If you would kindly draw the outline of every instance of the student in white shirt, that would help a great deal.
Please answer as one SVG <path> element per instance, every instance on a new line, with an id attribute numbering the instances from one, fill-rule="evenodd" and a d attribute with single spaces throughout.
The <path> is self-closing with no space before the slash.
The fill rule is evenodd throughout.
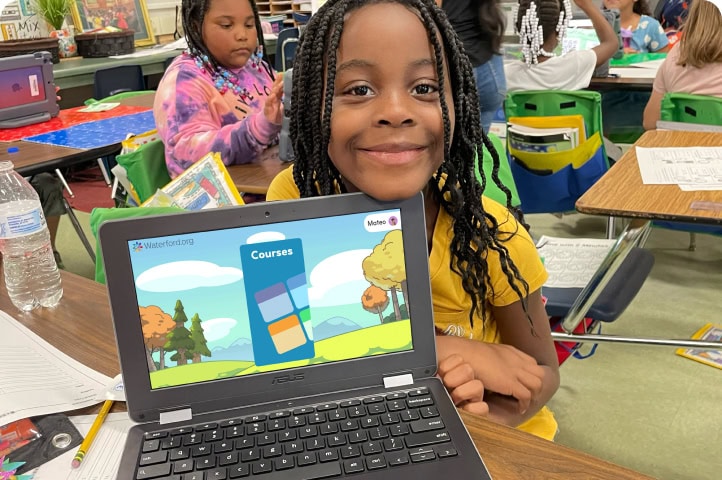
<path id="1" fill-rule="evenodd" d="M 589 18 L 601 43 L 590 50 L 573 51 L 557 57 L 553 52 L 564 37 L 572 15 L 571 0 L 520 0 L 515 25 L 520 37 L 524 61 L 516 60 L 508 61 L 505 65 L 508 91 L 549 90 L 579 90 L 588 86 L 595 68 L 610 59 L 618 49 L 618 39 L 613 29 L 601 12 L 590 0 L 573 0 L 576 4 Z"/>

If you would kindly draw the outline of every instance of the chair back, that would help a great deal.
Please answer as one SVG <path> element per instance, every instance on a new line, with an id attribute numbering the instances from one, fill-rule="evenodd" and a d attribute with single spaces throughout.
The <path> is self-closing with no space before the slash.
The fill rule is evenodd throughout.
<path id="1" fill-rule="evenodd" d="M 126 154 L 118 155 L 116 158 L 117 163 L 125 169 L 129 183 L 137 196 L 140 204 L 156 193 L 157 189 L 163 187 L 171 181 L 165 161 L 164 146 L 162 140 L 156 139 L 142 145 L 134 151 Z"/>
<path id="2" fill-rule="evenodd" d="M 711 96 L 700 95 L 681 93 L 666 93 L 662 99 L 660 119 L 664 121 L 712 125 L 722 125 L 722 98 Z"/>
<path id="3" fill-rule="evenodd" d="M 300 36 L 300 31 L 298 27 L 292 27 L 290 28 L 286 28 L 280 31 L 276 42 L 275 61 L 275 71 L 284 71 L 292 66 L 293 60 Z"/>
<path id="4" fill-rule="evenodd" d="M 140 65 L 123 65 L 104 69 L 96 70 L 94 76 L 94 99 L 101 99 L 124 92 L 137 91 L 145 90 L 146 88 L 144 76 Z"/>
<path id="5" fill-rule="evenodd" d="M 504 106 L 507 121 L 512 117 L 549 117 L 549 124 L 544 124 L 543 128 L 560 127 L 552 123 L 561 117 L 582 119 L 584 132 L 579 131 L 579 142 L 570 149 L 559 151 L 554 150 L 522 151 L 512 147 L 507 134 L 508 157 L 521 202 L 521 208 L 526 213 L 553 213 L 574 210 L 575 201 L 608 170 L 609 166 L 602 138 L 602 118 L 601 95 L 597 92 L 583 91 L 537 91 L 515 92 L 507 95 Z"/>

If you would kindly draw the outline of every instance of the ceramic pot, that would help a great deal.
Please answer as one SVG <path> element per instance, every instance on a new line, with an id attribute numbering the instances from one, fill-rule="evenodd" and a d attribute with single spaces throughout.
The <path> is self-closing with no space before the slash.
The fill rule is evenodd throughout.
<path id="1" fill-rule="evenodd" d="M 68 29 L 63 29 L 59 30 L 54 30 L 50 32 L 50 37 L 58 39 L 59 55 L 62 58 L 67 58 L 77 56 L 77 47 L 75 39 Z"/>

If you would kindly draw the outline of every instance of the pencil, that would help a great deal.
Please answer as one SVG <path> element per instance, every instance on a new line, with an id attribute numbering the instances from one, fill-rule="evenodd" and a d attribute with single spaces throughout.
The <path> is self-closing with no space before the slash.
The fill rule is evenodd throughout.
<path id="1" fill-rule="evenodd" d="M 88 433 L 84 439 L 71 463 L 72 468 L 78 468 L 83 460 L 93 441 L 98 431 L 102 425 L 113 404 L 113 400 L 106 400 L 103 405 L 99 413 L 93 423 Z"/>

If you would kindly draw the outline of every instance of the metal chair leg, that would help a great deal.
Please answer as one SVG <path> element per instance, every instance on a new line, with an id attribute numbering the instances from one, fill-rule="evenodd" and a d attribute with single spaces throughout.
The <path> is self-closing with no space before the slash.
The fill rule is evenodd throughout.
<path id="1" fill-rule="evenodd" d="M 63 175 L 59 169 L 55 169 L 55 172 L 57 176 L 63 185 L 64 187 L 68 192 L 70 196 L 70 197 L 74 197 L 74 194 L 68 184 Z"/>
<path id="2" fill-rule="evenodd" d="M 94 264 L 95 264 L 96 260 L 95 253 L 78 220 L 72 208 L 68 202 L 67 199 L 63 198 L 63 204 L 67 214 L 76 232 Z"/>
<path id="3" fill-rule="evenodd" d="M 613 216 L 609 216 L 607 222 L 607 229 L 606 233 L 607 235 L 607 239 L 612 239 L 616 238 L 615 223 L 615 219 Z"/>
<path id="4" fill-rule="evenodd" d="M 112 185 L 109 174 L 106 168 L 104 163 L 103 158 L 98 158 L 97 161 L 104 179 L 106 185 L 110 187 Z"/>
<path id="5" fill-rule="evenodd" d="M 689 235 L 689 243 L 688 250 L 694 252 L 696 249 L 696 233 L 694 232 L 690 232 Z"/>

